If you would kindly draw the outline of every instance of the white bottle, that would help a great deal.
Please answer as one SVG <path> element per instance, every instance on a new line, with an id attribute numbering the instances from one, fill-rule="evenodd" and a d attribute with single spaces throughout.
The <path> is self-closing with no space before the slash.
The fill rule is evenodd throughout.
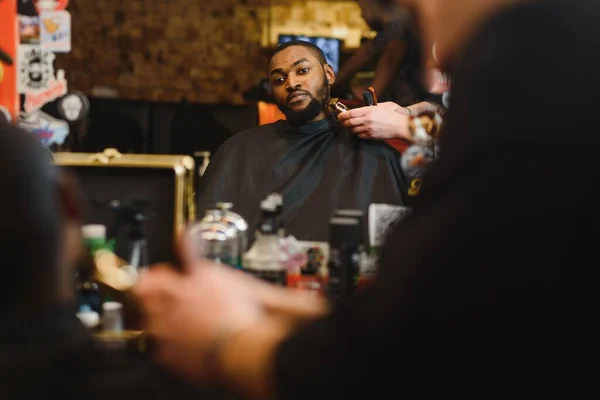
<path id="1" fill-rule="evenodd" d="M 275 204 L 276 210 L 276 216 L 278 228 L 278 235 L 281 239 L 285 237 L 285 230 L 282 218 L 283 202 L 283 198 L 281 194 L 277 193 L 272 193 L 266 198 L 271 200 Z"/>
<path id="2" fill-rule="evenodd" d="M 259 278 L 280 286 L 287 286 L 287 269 L 288 255 L 282 250 L 279 236 L 277 220 L 277 204 L 270 198 L 266 198 L 261 204 L 262 215 L 259 228 L 260 236 L 258 234 L 255 242 L 248 252 L 243 255 L 243 269 Z"/>

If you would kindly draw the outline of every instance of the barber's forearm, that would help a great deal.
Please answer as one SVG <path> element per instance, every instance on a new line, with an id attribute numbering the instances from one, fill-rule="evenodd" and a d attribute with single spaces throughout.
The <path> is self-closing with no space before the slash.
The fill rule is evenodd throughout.
<path id="1" fill-rule="evenodd" d="M 275 365 L 277 348 L 291 333 L 293 329 L 292 325 L 279 318 L 272 318 L 268 320 L 246 329 L 234 336 L 226 343 L 220 354 L 220 373 L 222 380 L 240 394 L 252 399 L 274 399 L 276 394 L 275 377 Z"/>
<path id="2" fill-rule="evenodd" d="M 383 93 L 389 85 L 392 79 L 394 72 L 388 65 L 380 67 L 382 68 L 377 68 L 372 84 L 373 88 L 375 89 L 376 93 Z"/>
<path id="3" fill-rule="evenodd" d="M 373 57 L 374 53 L 373 46 L 369 43 L 364 43 L 340 68 L 339 72 L 336 77 L 336 83 L 340 84 L 345 82 L 351 78 L 353 74 L 366 64 Z"/>
<path id="4" fill-rule="evenodd" d="M 391 40 L 386 45 L 379 59 L 376 68 L 372 86 L 378 92 L 383 94 L 390 84 L 401 65 L 404 59 L 406 47 L 406 42 L 399 40 Z"/>
<path id="5" fill-rule="evenodd" d="M 377 93 L 383 93 L 389 86 L 399 66 L 403 56 L 400 54 L 391 53 L 388 51 L 383 54 L 378 63 L 375 71 L 375 75 L 372 84 Z"/>

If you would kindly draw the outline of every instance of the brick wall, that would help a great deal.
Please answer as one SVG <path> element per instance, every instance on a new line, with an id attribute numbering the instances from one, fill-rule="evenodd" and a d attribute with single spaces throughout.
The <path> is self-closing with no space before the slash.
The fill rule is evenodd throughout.
<path id="1" fill-rule="evenodd" d="M 243 103 L 242 93 L 264 76 L 269 56 L 268 48 L 280 30 L 300 34 L 331 34 L 348 40 L 350 45 L 355 44 L 366 28 L 355 3 L 350 0 L 305 1 L 285 0 L 71 0 L 68 8 L 72 15 L 72 53 L 57 57 L 58 66 L 65 69 L 70 87 L 91 94 L 94 87 L 107 87 L 115 90 L 120 98 L 140 100 L 179 101 L 186 97 L 190 102 L 237 104 Z"/>

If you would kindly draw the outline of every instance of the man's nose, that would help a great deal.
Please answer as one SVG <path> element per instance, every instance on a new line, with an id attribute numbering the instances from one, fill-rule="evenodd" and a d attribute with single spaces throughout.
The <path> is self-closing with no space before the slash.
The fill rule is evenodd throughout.
<path id="1" fill-rule="evenodd" d="M 300 80 L 298 77 L 294 76 L 288 76 L 288 78 L 286 84 L 286 90 L 290 92 L 300 89 L 301 85 Z"/>

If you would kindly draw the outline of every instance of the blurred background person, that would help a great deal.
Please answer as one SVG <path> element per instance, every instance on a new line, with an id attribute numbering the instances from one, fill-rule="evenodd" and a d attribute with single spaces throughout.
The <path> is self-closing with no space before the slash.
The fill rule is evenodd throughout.
<path id="1" fill-rule="evenodd" d="M 414 104 L 423 100 L 426 95 L 421 76 L 421 46 L 419 37 L 407 14 L 395 2 L 381 3 L 376 0 L 358 0 L 363 18 L 370 28 L 378 33 L 374 39 L 365 41 L 358 49 L 341 67 L 337 77 L 337 81 L 333 88 L 334 92 L 338 92 L 344 85 L 348 86 L 356 73 L 371 63 L 376 64 L 372 81 L 356 85 L 353 89 L 354 97 L 362 102 L 362 93 L 369 85 L 374 87 L 380 101 L 393 101 L 402 106 Z"/>

